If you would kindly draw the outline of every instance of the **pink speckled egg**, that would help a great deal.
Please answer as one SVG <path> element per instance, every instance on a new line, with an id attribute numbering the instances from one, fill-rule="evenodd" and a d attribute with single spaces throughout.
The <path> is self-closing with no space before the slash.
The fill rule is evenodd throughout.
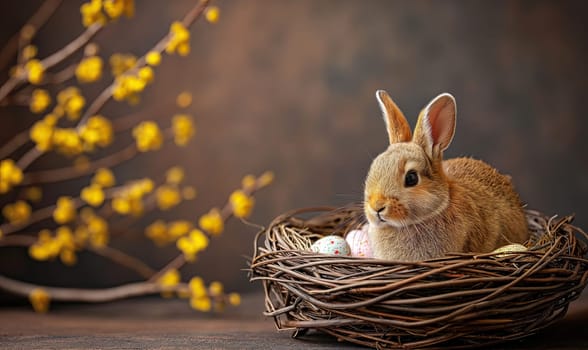
<path id="1" fill-rule="evenodd" d="M 366 223 L 361 230 L 353 230 L 348 233 L 346 237 L 346 240 L 350 248 L 351 256 L 357 257 L 372 258 L 373 254 L 369 240 L 368 233 L 368 226 Z"/>
<path id="2" fill-rule="evenodd" d="M 312 244 L 311 249 L 314 252 L 324 254 L 335 255 L 350 256 L 350 250 L 348 245 L 346 241 L 343 237 L 334 235 L 329 235 L 331 236 L 326 236 L 318 240 Z"/>

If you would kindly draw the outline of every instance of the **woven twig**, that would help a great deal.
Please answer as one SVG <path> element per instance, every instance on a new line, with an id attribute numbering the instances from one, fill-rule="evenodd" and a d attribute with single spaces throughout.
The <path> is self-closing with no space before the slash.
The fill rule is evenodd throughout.
<path id="1" fill-rule="evenodd" d="M 470 348 L 525 337 L 564 317 L 570 302 L 578 297 L 588 280 L 588 263 L 584 244 L 576 238 L 576 234 L 586 235 L 582 230 L 570 224 L 572 218 L 548 218 L 538 212 L 526 211 L 532 235 L 526 252 L 494 254 L 456 254 L 440 259 L 419 262 L 403 263 L 370 259 L 319 254 L 309 251 L 310 244 L 318 238 L 330 234 L 343 235 L 364 223 L 360 206 L 352 206 L 342 209 L 312 208 L 295 211 L 276 218 L 266 230 L 259 233 L 255 242 L 255 254 L 251 264 L 251 280 L 261 280 L 265 294 L 265 315 L 273 317 L 278 329 L 293 329 L 298 336 L 310 328 L 330 334 L 341 340 L 376 348 L 404 349 L 419 348 Z"/>

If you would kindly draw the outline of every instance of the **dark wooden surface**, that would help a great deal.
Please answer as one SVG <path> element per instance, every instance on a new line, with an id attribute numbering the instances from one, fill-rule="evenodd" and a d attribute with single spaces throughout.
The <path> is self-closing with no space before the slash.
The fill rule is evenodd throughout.
<path id="1" fill-rule="evenodd" d="M 100 305 L 55 305 L 49 314 L 35 314 L 26 306 L 0 308 L 0 349 L 231 349 L 358 349 L 354 345 L 339 343 L 335 339 L 316 333 L 309 334 L 303 339 L 292 339 L 289 331 L 277 332 L 272 321 L 262 316 L 263 299 L 261 294 L 244 295 L 242 307 L 229 309 L 221 314 L 204 314 L 191 311 L 185 300 L 167 300 L 156 298 L 135 299 Z M 588 349 L 588 294 L 584 293 L 582 297 L 573 303 L 565 319 L 535 335 L 522 340 L 509 343 L 491 349 Z"/>

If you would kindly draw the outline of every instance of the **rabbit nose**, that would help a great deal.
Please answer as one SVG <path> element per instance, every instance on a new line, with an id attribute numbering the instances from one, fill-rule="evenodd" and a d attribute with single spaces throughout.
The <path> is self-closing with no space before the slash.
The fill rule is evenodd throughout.
<path id="1" fill-rule="evenodd" d="M 376 209 L 376 215 L 380 222 L 381 221 L 386 221 L 379 215 L 386 210 L 386 209 L 385 205 L 384 207 L 380 207 L 379 209 Z"/>

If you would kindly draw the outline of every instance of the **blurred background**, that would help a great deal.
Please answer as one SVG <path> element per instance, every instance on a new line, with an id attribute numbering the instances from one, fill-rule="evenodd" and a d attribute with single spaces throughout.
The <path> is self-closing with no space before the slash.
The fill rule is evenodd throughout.
<path id="1" fill-rule="evenodd" d="M 376 89 L 386 89 L 413 125 L 421 108 L 440 92 L 452 92 L 458 103 L 457 132 L 445 157 L 468 156 L 483 159 L 511 176 L 527 206 L 551 215 L 577 214 L 575 224 L 588 229 L 588 162 L 586 142 L 588 123 L 584 115 L 588 86 L 586 1 L 361 1 L 321 0 L 275 1 L 269 0 L 213 1 L 221 10 L 221 20 L 214 26 L 199 20 L 192 29 L 192 53 L 186 58 L 165 56 L 156 71 L 155 82 L 147 88 L 137 109 L 156 115 L 172 113 L 176 95 L 185 89 L 192 92 L 194 100 L 188 111 L 194 115 L 198 133 L 187 148 L 165 147 L 157 152 L 141 156 L 116 168 L 122 179 L 161 174 L 175 164 L 186 168 L 187 182 L 197 188 L 198 198 L 166 213 L 155 213 L 143 219 L 143 226 L 158 218 L 195 220 L 212 206 L 221 206 L 245 174 L 274 170 L 275 183 L 256 195 L 256 207 L 249 221 L 264 226 L 276 216 L 293 208 L 328 205 L 337 206 L 362 199 L 364 177 L 372 158 L 385 149 L 388 137 L 374 96 Z M 14 278 L 55 286 L 105 287 L 139 278 L 135 274 L 89 253 L 80 253 L 77 266 L 31 261 L 24 248 L 1 248 L 0 273 Z M 164 1 L 137 1 L 134 20 L 121 20 L 105 28 L 96 39 L 105 57 L 117 51 L 142 55 L 192 6 L 193 0 Z M 205 280 L 221 280 L 229 291 L 262 291 L 259 285 L 249 284 L 245 270 L 256 229 L 233 219 L 222 236 L 215 238 L 197 262 L 182 269 L 183 276 L 201 275 Z M 79 2 L 66 1 L 34 40 L 43 58 L 76 37 L 83 30 L 79 18 Z M 146 261 L 155 269 L 164 265 L 178 253 L 174 245 L 162 250 L 143 237 L 139 230 L 112 241 L 112 245 Z M 22 26 L 40 2 L 36 1 L 0 1 L 0 46 Z M 26 107 L 1 108 L 0 145 L 35 122 Z M 57 194 L 78 191 L 84 180 L 51 184 L 50 192 Z M 110 102 L 103 113 L 114 118 L 134 111 L 125 104 Z M 36 169 L 51 168 L 50 157 L 35 164 Z M 101 89 L 89 87 L 83 92 L 95 96 Z"/>

